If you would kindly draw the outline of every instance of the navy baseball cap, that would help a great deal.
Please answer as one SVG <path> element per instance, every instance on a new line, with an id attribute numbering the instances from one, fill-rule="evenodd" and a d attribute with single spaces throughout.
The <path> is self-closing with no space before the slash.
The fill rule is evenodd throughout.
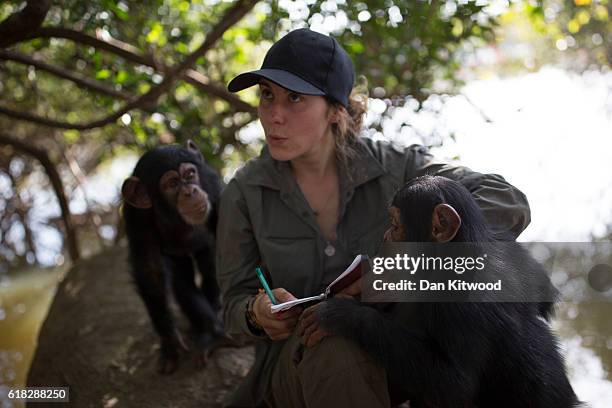
<path id="1" fill-rule="evenodd" d="M 310 30 L 306 28 L 301 28 L 290 32 L 274 44 L 266 54 L 261 69 L 241 74 L 234 78 L 228 85 L 228 91 L 237 92 L 257 84 L 264 78 L 294 92 L 309 95 L 329 96 L 347 108 L 350 94 L 354 84 L 355 77 L 353 64 L 351 58 L 334 38 Z"/>

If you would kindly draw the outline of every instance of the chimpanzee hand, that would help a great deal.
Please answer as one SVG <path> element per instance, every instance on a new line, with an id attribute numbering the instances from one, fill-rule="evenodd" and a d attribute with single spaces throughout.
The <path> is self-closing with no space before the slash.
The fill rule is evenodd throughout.
<path id="1" fill-rule="evenodd" d="M 342 298 L 347 298 L 360 299 L 361 293 L 361 285 L 362 279 L 360 276 L 360 278 L 347 287 L 343 289 L 337 294 L 334 296 Z"/>
<path id="2" fill-rule="evenodd" d="M 378 316 L 377 312 L 373 309 L 369 307 L 363 306 L 351 296 L 346 295 L 342 296 L 336 296 L 319 303 L 309 308 L 304 311 L 298 329 L 298 333 L 302 338 L 302 343 L 309 347 L 318 343 L 322 338 L 332 335 L 337 335 L 352 339 L 356 338 L 356 334 L 361 330 L 363 320 L 376 320 Z"/>
<path id="3" fill-rule="evenodd" d="M 319 320 L 318 311 L 325 308 L 325 302 L 322 302 L 307 308 L 303 313 L 299 324 L 297 333 L 301 338 L 301 343 L 307 347 L 311 347 L 319 343 L 322 339 L 331 334 L 322 328 Z"/>
<path id="4" fill-rule="evenodd" d="M 189 349 L 178 331 L 175 331 L 173 335 L 168 337 L 161 337 L 161 346 L 160 355 L 158 361 L 157 371 L 161 374 L 171 374 L 177 369 L 180 350 L 187 352 Z"/>
<path id="5" fill-rule="evenodd" d="M 288 338 L 293 331 L 297 323 L 299 317 L 302 312 L 302 308 L 297 306 L 285 311 L 273 314 L 271 310 L 272 302 L 266 294 L 258 296 L 253 305 L 253 309 L 257 322 L 272 340 L 282 340 Z M 282 288 L 277 288 L 272 290 L 277 301 L 281 303 L 297 299 L 290 293 Z"/>

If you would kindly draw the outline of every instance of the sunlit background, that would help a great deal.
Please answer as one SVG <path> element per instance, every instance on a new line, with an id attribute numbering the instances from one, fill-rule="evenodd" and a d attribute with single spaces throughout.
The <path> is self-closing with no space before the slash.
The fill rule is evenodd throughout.
<path id="1" fill-rule="evenodd" d="M 377 71 L 359 72 L 370 96 L 365 136 L 405 145 L 415 143 L 428 145 L 439 160 L 458 161 L 474 170 L 500 174 L 528 195 L 533 220 L 519 240 L 558 242 L 609 240 L 612 236 L 612 73 L 609 68 L 612 56 L 611 7 L 607 0 L 550 1 L 459 1 L 433 2 L 439 9 L 439 20 L 449 24 L 451 34 L 460 39 L 468 24 L 457 16 L 466 6 L 479 8 L 469 16 L 479 30 L 491 29 L 495 36 L 478 35 L 436 51 L 441 61 L 428 67 L 428 83 L 414 89 L 411 76 L 375 77 Z M 59 280 L 71 264 L 64 243 L 60 206 L 43 170 L 32 158 L 0 146 L 0 386 L 23 385 L 36 342 L 36 335 Z M 1 125 L 30 144 L 34 134 L 66 152 L 57 159 L 61 177 L 65 180 L 70 210 L 79 229 L 82 257 L 88 257 L 118 242 L 117 218 L 121 183 L 130 173 L 143 148 L 161 142 L 181 140 L 201 123 L 185 113 L 181 118 L 168 107 L 124 114 L 111 131 L 96 130 L 89 138 L 74 130 L 52 132 L 8 117 L 0 117 Z M 237 72 L 258 66 L 272 41 L 295 27 L 307 26 L 331 35 L 359 35 L 373 19 L 383 20 L 380 35 L 393 35 L 392 29 L 407 24 L 403 2 L 364 2 L 350 10 L 344 1 L 281 1 L 277 3 L 259 2 L 238 31 L 224 38 L 224 44 L 242 43 L 245 48 L 228 50 L 225 57 L 233 59 L 227 75 L 213 62 L 207 75 L 221 82 Z M 573 386 L 580 398 L 595 407 L 609 407 L 612 401 L 612 340 L 611 303 L 561 303 L 554 326 L 560 336 Z M 244 161 L 258 152 L 263 142 L 262 129 L 252 114 L 226 113 L 222 106 L 219 115 L 195 139 L 228 181 Z M 17 88 L 11 75 L 36 76 L 36 68 L 23 69 L 0 55 L 0 104 L 33 109 L 26 88 Z M 109 1 L 88 11 L 92 17 L 81 25 L 82 29 L 98 30 L 98 38 L 116 36 L 110 16 L 130 11 L 131 2 Z M 200 2 L 160 1 L 159 16 L 181 9 L 178 17 L 197 24 L 195 15 L 223 6 L 223 2 Z M 166 46 L 160 38 L 180 37 L 172 28 L 148 22 L 142 34 L 153 48 Z M 193 87 L 179 86 L 175 90 L 176 105 L 198 116 L 199 103 Z M 95 66 L 96 80 L 105 80 L 121 71 L 130 75 L 147 77 L 152 85 L 162 80 L 144 68 L 138 73 Z M 368 43 L 360 44 L 351 37 L 349 47 L 359 67 L 375 66 L 360 58 L 359 47 L 373 47 Z M 0 6 L 0 20 L 19 7 L 21 2 Z M 186 54 L 204 39 L 202 33 L 198 38 L 185 39 Z M 240 97 L 253 105 L 257 99 L 254 92 L 246 91 Z M 140 78 L 130 85 L 142 93 L 146 90 Z M 271 15 L 279 15 L 278 24 L 261 23 Z M 417 52 L 422 46 L 418 36 L 409 47 Z M 52 18 L 51 25 L 72 18 L 61 15 Z M 56 96 L 45 96 L 40 103 L 53 105 Z M 84 104 L 90 117 L 97 103 Z M 22 51 L 38 54 L 42 44 Z M 6 90 L 25 94 L 8 99 Z M 37 93 L 57 89 L 43 84 Z M 407 56 L 393 55 L 395 63 Z M 83 2 L 72 1 L 78 11 Z M 259 32 L 264 40 L 250 38 Z M 110 101 L 103 108 L 117 107 Z M 195 30 L 187 24 L 182 31 Z"/>

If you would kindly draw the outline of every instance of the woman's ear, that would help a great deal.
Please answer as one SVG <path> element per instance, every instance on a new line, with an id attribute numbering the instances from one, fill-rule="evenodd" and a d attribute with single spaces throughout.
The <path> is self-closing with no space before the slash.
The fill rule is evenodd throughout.
<path id="1" fill-rule="evenodd" d="M 330 123 L 333 124 L 337 124 L 339 119 L 338 110 L 332 107 L 331 109 L 330 118 Z"/>
<path id="2" fill-rule="evenodd" d="M 438 204 L 434 209 L 432 215 L 432 236 L 435 242 L 445 243 L 453 240 L 457 233 L 461 225 L 461 219 L 459 215 L 453 207 L 447 204 Z"/>
<path id="3" fill-rule="evenodd" d="M 329 114 L 330 119 L 330 123 L 335 124 L 336 124 L 340 121 L 341 109 L 344 109 L 344 107 L 335 104 L 330 106 Z"/>

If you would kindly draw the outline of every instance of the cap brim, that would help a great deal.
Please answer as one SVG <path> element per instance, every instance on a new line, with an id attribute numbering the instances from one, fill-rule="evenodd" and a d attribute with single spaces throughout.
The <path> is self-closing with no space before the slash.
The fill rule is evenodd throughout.
<path id="1" fill-rule="evenodd" d="M 229 92 L 237 92 L 257 84 L 264 78 L 269 80 L 285 88 L 294 92 L 309 95 L 325 95 L 325 93 L 310 83 L 287 71 L 276 69 L 266 69 L 262 69 L 241 74 L 234 78 L 228 85 Z"/>

